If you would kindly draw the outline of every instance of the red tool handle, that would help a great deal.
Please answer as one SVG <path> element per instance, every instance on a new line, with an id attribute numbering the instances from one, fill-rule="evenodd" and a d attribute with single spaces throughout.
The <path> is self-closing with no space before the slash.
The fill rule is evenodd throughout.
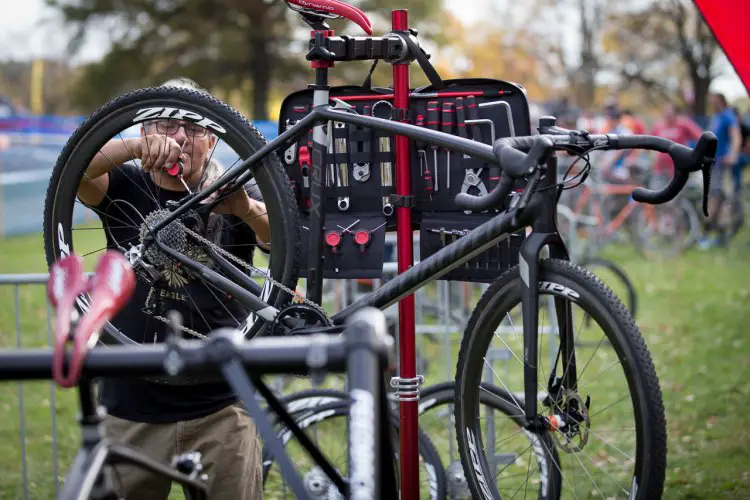
<path id="1" fill-rule="evenodd" d="M 419 161 L 423 166 L 422 177 L 424 190 L 431 195 L 434 189 L 434 181 L 432 173 L 429 168 L 425 155 L 425 144 L 417 140 L 416 146 L 419 157 Z M 420 114 L 417 117 L 415 125 L 422 127 L 425 125 L 424 120 L 424 116 Z"/>

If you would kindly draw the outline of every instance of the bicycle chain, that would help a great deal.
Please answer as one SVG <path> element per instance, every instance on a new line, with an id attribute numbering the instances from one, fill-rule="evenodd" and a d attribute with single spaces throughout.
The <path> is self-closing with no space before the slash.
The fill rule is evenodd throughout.
<path id="1" fill-rule="evenodd" d="M 301 302 L 315 309 L 325 317 L 329 317 L 324 309 L 314 302 L 307 299 L 298 292 L 287 287 L 270 276 L 267 272 L 255 267 L 229 252 L 192 230 L 188 228 L 180 222 L 174 221 L 179 223 L 190 236 L 203 243 L 210 246 L 223 256 L 239 265 L 249 271 L 257 273 L 271 281 L 271 283 L 300 301 Z M 205 341 L 208 337 L 182 325 L 181 330 L 182 330 Z M 167 324 L 170 324 L 168 320 L 162 316 L 151 316 L 154 318 Z"/>

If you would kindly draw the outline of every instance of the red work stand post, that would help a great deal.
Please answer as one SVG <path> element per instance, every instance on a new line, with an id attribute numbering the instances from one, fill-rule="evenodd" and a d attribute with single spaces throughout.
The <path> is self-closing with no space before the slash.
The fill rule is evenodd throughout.
<path id="1" fill-rule="evenodd" d="M 400 460 L 401 500 L 418 500 L 419 494 L 418 416 L 419 380 L 416 373 L 415 333 L 415 300 L 412 294 L 399 301 L 399 377 L 392 381 L 400 400 Z M 396 207 L 398 273 L 401 274 L 413 266 L 413 240 L 411 207 Z M 396 169 L 395 182 L 396 194 L 405 197 L 411 197 L 410 139 L 404 136 L 395 136 L 395 157 Z M 395 118 L 403 122 L 408 122 L 410 83 L 409 62 L 393 64 L 394 104 Z M 409 29 L 407 9 L 392 11 L 392 30 L 405 32 Z"/>

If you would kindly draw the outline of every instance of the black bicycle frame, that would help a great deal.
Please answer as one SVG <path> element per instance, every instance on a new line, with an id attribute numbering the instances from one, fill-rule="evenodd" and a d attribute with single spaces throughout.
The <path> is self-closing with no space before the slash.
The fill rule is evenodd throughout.
<path id="1" fill-rule="evenodd" d="M 512 211 L 502 212 L 456 241 L 444 247 L 431 256 L 350 305 L 331 318 L 334 324 L 341 325 L 357 310 L 370 306 L 383 310 L 499 243 L 518 230 L 530 226 L 532 231 L 523 243 L 520 252 L 521 277 L 524 283 L 523 301 L 525 357 L 524 361 L 526 409 L 530 421 L 536 419 L 537 368 L 536 363 L 538 349 L 537 314 L 539 299 L 538 284 L 539 272 L 539 256 L 543 247 L 549 247 L 551 257 L 569 261 L 567 248 L 557 230 L 556 207 L 559 195 L 557 185 L 557 158 L 553 156 L 546 162 L 546 173 L 536 193 L 514 225 Z M 367 127 L 407 137 L 471 156 L 493 164 L 499 164 L 491 146 L 445 133 L 394 121 L 340 110 L 326 104 L 314 107 L 308 115 L 257 151 L 246 160 L 228 170 L 220 179 L 203 191 L 187 197 L 170 215 L 158 223 L 153 233 L 157 235 L 159 230 L 235 179 L 240 184 L 249 181 L 253 174 L 252 169 L 267 156 L 322 122 L 335 121 Z M 159 247 L 172 257 L 198 272 L 202 278 L 218 288 L 226 291 L 249 308 L 260 318 L 268 322 L 273 321 L 279 310 L 264 302 L 257 295 L 201 264 L 161 244 L 157 239 Z M 576 389 L 575 355 L 573 351 L 572 322 L 569 304 L 563 299 L 555 298 L 555 306 L 560 329 L 560 346 L 562 359 L 567 360 L 563 376 L 566 388 Z M 323 158 L 313 154 L 313 176 L 324 171 Z M 311 226 L 310 244 L 312 250 L 322 243 L 322 234 L 313 231 Z M 315 196 L 316 189 L 324 189 L 325 182 L 312 182 L 311 198 Z"/>
<path id="2" fill-rule="evenodd" d="M 260 149 L 243 162 L 231 168 L 215 182 L 204 190 L 188 196 L 166 217 L 154 226 L 152 234 L 156 234 L 167 225 L 198 205 L 218 190 L 235 180 L 238 185 L 249 181 L 253 174 L 253 168 L 267 156 L 280 149 L 285 149 L 286 144 L 304 134 L 312 127 L 327 121 L 337 121 L 371 128 L 404 136 L 472 156 L 493 164 L 498 163 L 491 146 L 445 133 L 394 121 L 342 111 L 325 104 L 316 107 L 297 123 Z M 273 321 L 278 311 L 260 299 L 258 295 L 196 261 L 168 247 L 156 237 L 155 242 L 166 254 L 187 266 L 210 284 L 230 294 L 260 318 L 268 322 Z M 321 190 L 325 190 L 325 183 L 321 181 L 324 170 L 322 155 L 313 155 L 311 198 L 313 202 L 312 213 L 318 216 L 312 216 L 309 241 L 311 253 L 322 245 L 322 231 L 315 231 L 316 224 L 320 226 L 325 216 L 323 210 L 315 211 L 317 200 L 322 200 Z M 440 268 L 453 269 L 498 242 L 500 238 L 488 242 L 486 247 L 480 248 L 472 247 L 476 252 L 469 255 L 463 260 L 454 260 L 454 257 L 463 255 L 466 248 L 465 242 L 475 242 L 469 235 L 446 247 L 457 252 L 441 252 Z M 375 300 L 367 304 L 382 309 L 398 300 Z M 336 323 L 343 322 L 354 309 L 349 308 L 345 314 L 336 315 Z M 507 233 L 513 230 L 508 224 L 511 218 L 503 219 L 503 227 Z M 433 273 L 425 283 L 445 273 Z M 315 301 L 315 292 L 308 295 Z M 310 260 L 321 260 L 313 255 Z M 392 299 L 404 296 L 400 293 Z M 498 233 L 493 229 L 492 234 Z"/>

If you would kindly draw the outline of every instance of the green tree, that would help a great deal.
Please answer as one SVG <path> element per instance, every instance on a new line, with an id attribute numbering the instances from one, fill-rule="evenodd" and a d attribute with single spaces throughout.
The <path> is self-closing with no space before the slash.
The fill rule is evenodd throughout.
<path id="1" fill-rule="evenodd" d="M 213 91 L 227 92 L 250 87 L 250 115 L 255 119 L 267 119 L 269 99 L 274 91 L 283 93 L 302 86 L 311 79 L 310 69 L 305 60 L 309 30 L 297 14 L 288 9 L 285 1 L 245 0 L 47 0 L 48 4 L 58 8 L 66 20 L 77 31 L 69 50 L 75 54 L 90 27 L 113 26 L 111 32 L 112 48 L 101 61 L 87 65 L 73 98 L 82 105 L 91 108 L 129 89 L 152 85 L 178 74 L 193 78 Z M 358 2 L 358 6 L 372 15 L 379 32 L 387 31 L 390 24 L 390 8 L 407 3 L 413 25 L 438 18 L 441 3 L 433 0 L 412 0 L 408 2 L 386 0 Z M 355 75 L 363 79 L 368 67 L 360 64 L 333 73 L 351 83 L 356 83 Z M 338 31 L 345 26 L 348 33 L 357 32 L 351 25 L 337 20 L 330 23 Z"/>
<path id="2" fill-rule="evenodd" d="M 623 4 L 609 18 L 607 34 L 608 65 L 618 73 L 624 88 L 637 88 L 654 102 L 668 100 L 690 105 L 694 114 L 705 115 L 711 82 L 721 74 L 723 60 L 720 47 L 694 5 L 689 0 L 660 0 L 643 4 Z M 685 100 L 686 92 L 691 98 Z"/>
<path id="3" fill-rule="evenodd" d="M 45 114 L 56 114 L 65 115 L 79 112 L 75 106 L 71 104 L 67 96 L 75 86 L 79 71 L 63 61 L 49 59 L 44 61 L 42 84 L 42 109 Z M 31 109 L 30 95 L 32 68 L 32 61 L 20 61 L 9 60 L 0 62 L 0 96 L 9 99 L 16 106 L 27 112 Z"/>
<path id="4" fill-rule="evenodd" d="M 535 59 L 543 67 L 546 86 L 558 88 L 569 102 L 576 104 L 583 109 L 591 107 L 597 99 L 597 90 L 601 76 L 602 64 L 601 36 L 606 12 L 611 4 L 602 0 L 530 0 L 521 8 L 508 2 L 509 12 L 501 19 L 515 19 L 507 24 L 506 31 L 510 31 L 507 41 L 508 47 L 516 47 Z"/>

